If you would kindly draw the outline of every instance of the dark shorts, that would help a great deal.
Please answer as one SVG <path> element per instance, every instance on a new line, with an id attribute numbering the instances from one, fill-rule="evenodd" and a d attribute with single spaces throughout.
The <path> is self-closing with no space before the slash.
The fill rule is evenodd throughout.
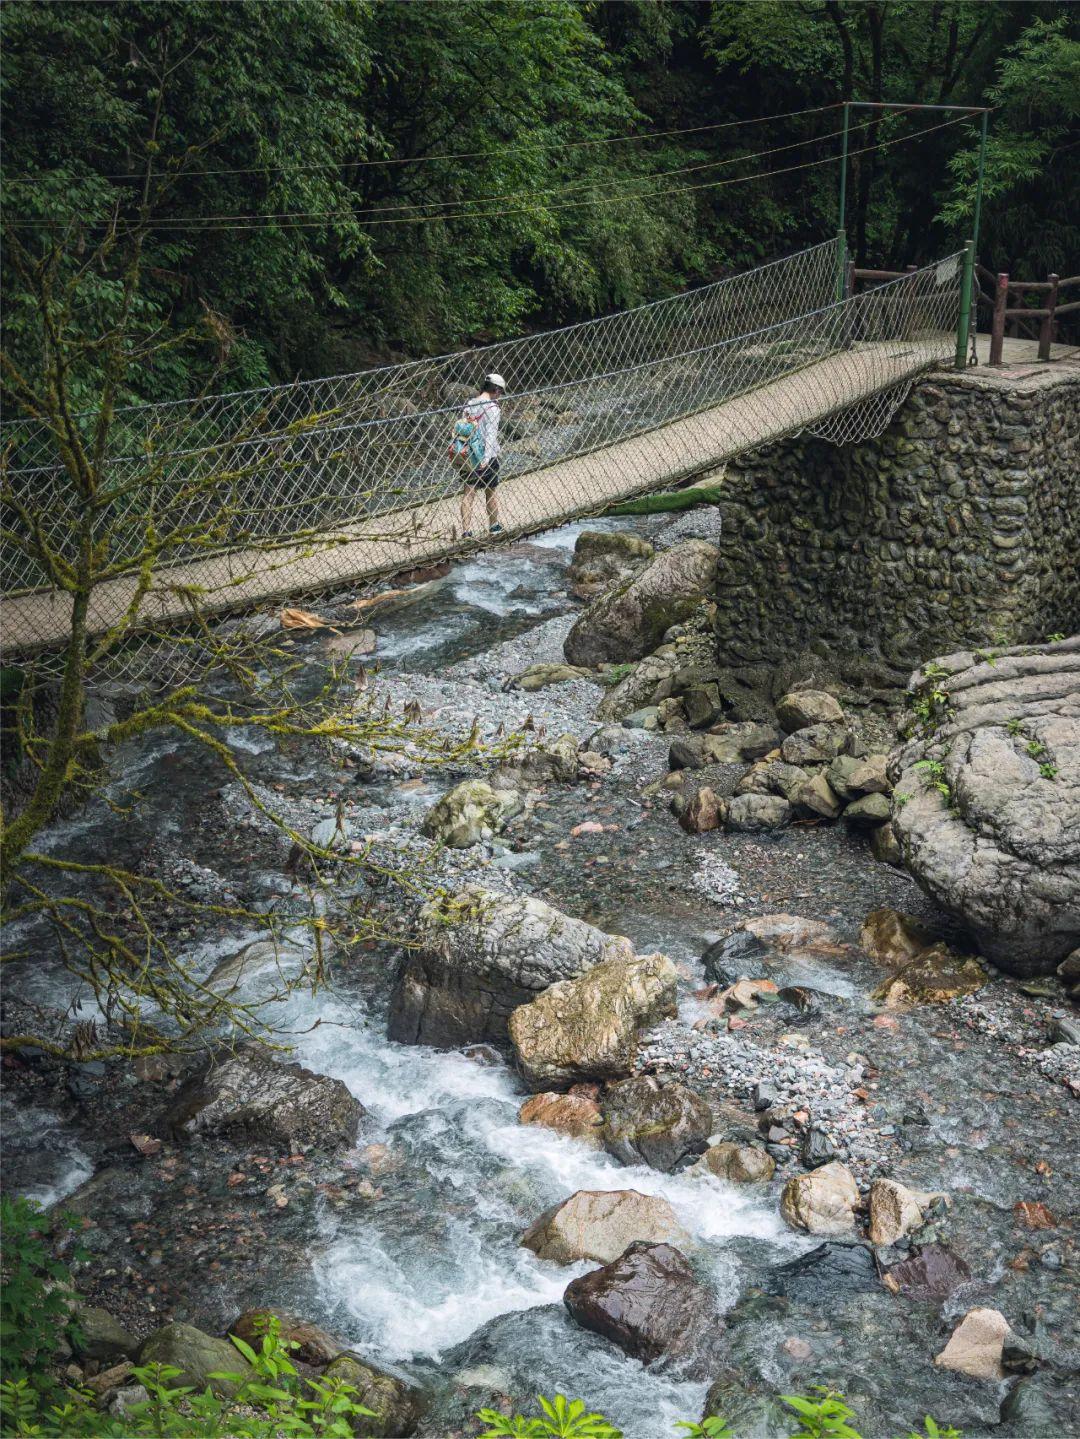
<path id="1" fill-rule="evenodd" d="M 467 483 L 469 487 L 484 489 L 493 489 L 497 487 L 500 481 L 500 458 L 494 458 L 483 469 L 479 468 L 473 471 Z"/>

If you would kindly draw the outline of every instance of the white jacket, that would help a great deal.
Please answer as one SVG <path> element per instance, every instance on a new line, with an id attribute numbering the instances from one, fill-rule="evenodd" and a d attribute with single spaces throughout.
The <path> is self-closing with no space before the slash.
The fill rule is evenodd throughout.
<path id="1" fill-rule="evenodd" d="M 483 445 L 483 450 L 481 464 L 485 465 L 500 455 L 501 449 L 498 436 L 501 414 L 498 402 L 494 397 L 486 399 L 479 395 L 467 402 L 462 413 L 463 418 L 478 425 L 479 435 Z"/>

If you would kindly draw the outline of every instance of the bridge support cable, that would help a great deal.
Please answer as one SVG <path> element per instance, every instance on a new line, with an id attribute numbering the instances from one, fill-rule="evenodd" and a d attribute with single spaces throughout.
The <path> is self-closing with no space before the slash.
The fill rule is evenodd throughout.
<path id="1" fill-rule="evenodd" d="M 949 360 L 955 342 L 962 279 L 958 255 L 841 301 L 833 298 L 839 245 L 836 240 L 709 286 L 590 322 L 459 353 L 351 375 L 171 404 L 130 407 L 114 427 L 106 500 L 95 524 L 108 574 L 93 588 L 89 618 L 91 632 L 111 635 L 111 669 L 119 674 L 156 635 L 192 619 L 378 575 L 466 552 L 476 543 L 462 536 L 461 476 L 448 459 L 449 435 L 461 405 L 489 369 L 506 374 L 511 391 L 503 402 L 503 468 L 498 500 L 506 535 L 531 533 L 679 481 L 788 434 L 809 430 L 843 442 L 887 421 L 899 390 L 920 371 Z M 50 456 L 48 437 L 26 425 L 4 431 L 7 541 L 0 556 L 3 656 L 46 650 L 64 640 L 71 598 L 53 587 L 44 554 L 70 558 L 84 530 L 66 474 Z M 152 578 L 146 583 L 149 535 L 155 548 Z"/>

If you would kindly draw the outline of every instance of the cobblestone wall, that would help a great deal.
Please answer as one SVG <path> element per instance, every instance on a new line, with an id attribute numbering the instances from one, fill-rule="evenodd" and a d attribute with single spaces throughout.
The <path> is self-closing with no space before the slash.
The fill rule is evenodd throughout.
<path id="1" fill-rule="evenodd" d="M 736 665 L 778 661 L 806 648 L 826 657 L 847 656 L 904 676 L 924 658 L 964 646 L 1024 643 L 1080 629 L 1080 373 L 1054 369 L 1018 378 L 983 370 L 960 376 L 934 375 L 916 386 L 886 432 L 872 441 L 840 447 L 808 438 L 785 442 L 730 465 L 724 488 L 717 629 L 720 661 Z"/>

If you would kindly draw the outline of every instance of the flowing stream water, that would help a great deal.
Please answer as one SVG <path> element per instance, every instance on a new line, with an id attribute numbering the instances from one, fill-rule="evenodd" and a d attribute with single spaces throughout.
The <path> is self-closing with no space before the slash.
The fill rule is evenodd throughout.
<path id="1" fill-rule="evenodd" d="M 691 1262 L 716 1293 L 718 1316 L 774 1266 L 791 1260 L 817 1243 L 782 1223 L 773 1189 L 732 1186 L 707 1176 L 631 1167 L 546 1129 L 517 1123 L 524 1089 L 508 1065 L 486 1056 L 398 1045 L 386 1039 L 385 1016 L 392 974 L 390 965 L 354 985 L 344 975 L 332 991 L 293 995 L 287 1019 L 302 1063 L 344 1082 L 365 1107 L 358 1146 L 344 1166 L 369 1180 L 362 1202 L 317 1202 L 290 1243 L 303 1246 L 302 1262 L 276 1274 L 271 1250 L 261 1296 L 320 1322 L 363 1354 L 429 1385 L 453 1380 L 479 1403 L 502 1390 L 524 1404 L 535 1393 L 580 1395 L 637 1439 L 673 1434 L 675 1420 L 698 1417 L 706 1386 L 642 1364 L 572 1322 L 561 1303 L 566 1284 L 589 1265 L 566 1268 L 539 1259 L 519 1244 L 521 1233 L 543 1210 L 577 1190 L 628 1188 L 666 1197 L 694 1241 Z M 564 575 L 579 525 L 461 564 L 417 598 L 378 617 L 379 655 L 388 672 L 430 676 L 540 628 L 572 608 Z M 639 951 L 662 948 L 683 967 L 682 1015 L 693 1021 L 702 946 L 738 915 L 666 890 L 662 866 L 672 862 L 653 834 L 649 884 L 634 883 L 634 840 L 623 837 L 624 862 L 607 873 L 596 861 L 578 886 L 566 871 L 562 907 L 632 938 Z M 186 839 L 198 810 L 221 780 L 182 738 L 156 736 L 131 745 L 120 758 L 124 787 L 138 786 L 144 802 L 128 821 L 97 805 L 55 826 L 44 842 L 75 857 Z M 898 1088 L 922 1092 L 931 1065 L 933 1083 L 962 1095 L 962 1105 L 931 1118 L 942 1186 L 969 1190 L 998 1218 L 1025 1190 L 1003 1175 L 1001 1107 L 979 1094 L 1003 1079 L 990 1061 L 978 1077 L 949 1044 L 920 1029 Z M 891 1337 L 884 1293 L 842 1301 L 843 1322 L 820 1337 L 816 1361 L 879 1395 L 874 1365 L 887 1365 L 901 1410 L 916 1420 L 926 1403 L 953 1397 L 952 1384 L 916 1355 L 916 1343 L 934 1343 L 918 1326 Z M 48 1204 L 77 1188 L 101 1157 L 77 1122 L 6 1096 L 4 1128 L 10 1183 Z M 798 838 L 763 852 L 765 863 L 804 874 L 808 900 L 843 882 L 842 836 L 814 852 Z M 232 739 L 257 777 L 300 790 L 326 789 L 327 777 L 316 765 L 238 732 Z M 821 962 L 795 976 L 848 1004 L 856 1018 L 865 1011 L 864 986 L 850 967 Z M 20 978 L 22 996 L 44 1003 L 84 1002 L 47 962 Z M 869 877 L 869 860 L 860 855 L 852 912 L 862 912 L 883 885 L 906 898 L 907 882 L 889 872 Z M 191 951 L 204 973 L 239 945 L 236 938 L 191 935 Z M 439 787 L 426 783 L 382 802 L 412 823 Z M 541 852 L 496 856 L 506 866 L 538 866 L 550 888 L 559 876 L 541 839 Z M 964 1399 L 969 1420 L 996 1417 L 997 1390 Z M 769 1313 L 746 1329 L 764 1349 L 784 1336 Z M 279 873 L 245 873 L 248 890 L 280 891 Z M 1032 1118 L 1029 1134 L 1053 1147 L 1051 1119 Z M 914 1381 L 894 1373 L 901 1360 L 919 1370 Z M 196 1323 L 199 1286 L 186 1290 Z M 764 1366 L 781 1387 L 788 1371 Z M 229 1313 L 228 1293 L 213 1308 Z M 986 1163 L 988 1144 L 1000 1162 Z"/>

